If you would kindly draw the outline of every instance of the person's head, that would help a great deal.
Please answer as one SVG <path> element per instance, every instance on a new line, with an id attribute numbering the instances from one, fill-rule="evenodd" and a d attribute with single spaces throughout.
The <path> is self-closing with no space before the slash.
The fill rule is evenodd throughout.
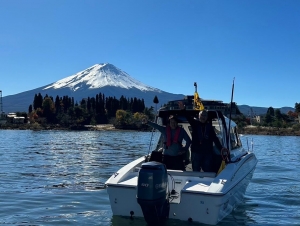
<path id="1" fill-rule="evenodd" d="M 177 127 L 178 123 L 178 121 L 176 117 L 172 115 L 169 117 L 169 122 L 171 129 L 175 129 Z"/>
<path id="2" fill-rule="evenodd" d="M 208 113 L 207 110 L 203 109 L 205 110 L 200 111 L 199 114 L 199 120 L 201 123 L 205 123 L 206 122 L 208 117 Z"/>

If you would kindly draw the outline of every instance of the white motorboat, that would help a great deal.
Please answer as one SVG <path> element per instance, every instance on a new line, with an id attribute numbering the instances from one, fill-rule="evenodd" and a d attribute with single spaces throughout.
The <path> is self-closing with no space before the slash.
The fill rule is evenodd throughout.
<path id="1" fill-rule="evenodd" d="M 108 192 L 113 215 L 133 217 L 144 217 L 148 224 L 155 223 L 168 218 L 186 221 L 198 222 L 212 225 L 216 224 L 229 214 L 242 201 L 248 185 L 251 179 L 257 163 L 257 158 L 253 152 L 243 147 L 237 131 L 237 125 L 228 118 L 223 115 L 221 111 L 214 111 L 208 110 L 209 120 L 212 124 L 222 144 L 230 150 L 230 159 L 223 170 L 218 173 L 218 169 L 222 159 L 219 151 L 214 147 L 216 159 L 217 170 L 213 172 L 194 172 L 191 168 L 191 164 L 186 164 L 186 171 L 174 170 L 165 169 L 165 165 L 156 160 L 160 153 L 163 143 L 162 136 L 157 140 L 152 152 L 133 161 L 123 167 L 111 176 L 106 182 L 107 192 Z M 191 136 L 190 126 L 181 110 L 175 109 L 173 104 L 173 107 L 165 107 L 159 110 L 157 120 L 158 123 L 165 125 L 169 115 L 176 115 L 179 120 L 179 125 Z M 200 110 L 187 110 L 184 112 L 196 117 Z"/>

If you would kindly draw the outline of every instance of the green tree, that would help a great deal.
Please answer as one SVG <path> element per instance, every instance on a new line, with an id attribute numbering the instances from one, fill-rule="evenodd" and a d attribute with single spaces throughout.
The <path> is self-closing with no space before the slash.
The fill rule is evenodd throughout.
<path id="1" fill-rule="evenodd" d="M 91 110 L 92 105 L 91 104 L 91 100 L 89 96 L 87 99 L 87 103 L 86 106 L 89 113 Z"/>
<path id="2" fill-rule="evenodd" d="M 281 113 L 280 109 L 276 109 L 275 112 L 275 119 L 277 120 L 281 120 L 283 117 Z"/>
<path id="3" fill-rule="evenodd" d="M 133 98 L 132 107 L 132 111 L 133 113 L 138 112 L 138 101 L 136 97 Z"/>
<path id="4" fill-rule="evenodd" d="M 85 109 L 79 106 L 75 107 L 74 108 L 74 115 L 75 113 L 74 117 L 75 115 L 76 124 L 81 124 L 85 121 L 84 117 L 85 111 Z"/>
<path id="5" fill-rule="evenodd" d="M 80 103 L 80 107 L 84 109 L 88 108 L 87 107 L 87 103 L 86 99 L 82 99 Z"/>
<path id="6" fill-rule="evenodd" d="M 282 128 L 283 124 L 281 120 L 275 120 L 272 124 L 274 127 L 278 128 Z"/>
<path id="7" fill-rule="evenodd" d="M 33 109 L 32 105 L 30 105 L 28 109 L 28 113 L 31 113 Z"/>
<path id="8" fill-rule="evenodd" d="M 157 105 L 159 102 L 158 98 L 155 94 L 154 100 L 153 98 L 153 102 L 156 106 L 156 113 L 157 111 Z"/>
<path id="9" fill-rule="evenodd" d="M 131 117 L 129 113 L 129 112 L 122 110 L 117 110 L 116 113 L 116 123 L 121 125 L 125 124 L 129 124 L 130 123 L 130 119 Z"/>
<path id="10" fill-rule="evenodd" d="M 37 96 L 36 93 L 34 98 L 33 105 L 34 110 L 38 110 L 37 109 L 42 107 L 43 99 L 42 95 L 39 93 Z"/>
<path id="11" fill-rule="evenodd" d="M 122 95 L 120 98 L 120 109 L 125 110 L 129 110 L 129 105 L 127 99 Z"/>
<path id="12" fill-rule="evenodd" d="M 300 113 L 300 103 L 297 103 L 296 101 L 295 106 L 295 112 Z"/>
<path id="13" fill-rule="evenodd" d="M 60 111 L 61 107 L 61 102 L 59 97 L 57 94 L 55 101 L 55 105 L 56 113 L 58 113 Z"/>
<path id="14" fill-rule="evenodd" d="M 273 119 L 270 113 L 267 113 L 265 117 L 265 123 L 269 124 L 272 123 Z"/>
<path id="15" fill-rule="evenodd" d="M 43 110 L 43 115 L 47 120 L 48 123 L 50 123 L 54 122 L 55 114 L 55 107 L 53 102 L 51 98 L 47 97 L 45 98 L 44 98 L 42 106 Z"/>
<path id="16" fill-rule="evenodd" d="M 271 116 L 275 116 L 275 112 L 273 107 L 269 107 L 267 111 L 267 114 L 270 114 Z"/>

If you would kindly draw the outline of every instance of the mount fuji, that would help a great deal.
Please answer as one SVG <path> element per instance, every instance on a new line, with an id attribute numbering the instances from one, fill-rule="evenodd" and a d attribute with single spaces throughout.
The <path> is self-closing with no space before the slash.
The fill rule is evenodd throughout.
<path id="1" fill-rule="evenodd" d="M 144 99 L 145 105 L 149 107 L 154 105 L 153 100 L 156 95 L 159 100 L 159 105 L 162 105 L 171 100 L 181 99 L 185 96 L 182 94 L 172 94 L 146 85 L 141 82 L 136 80 L 125 72 L 111 64 L 107 63 L 102 64 L 97 64 L 75 74 L 42 87 L 12 95 L 6 96 L 3 97 L 3 111 L 7 113 L 14 112 L 27 112 L 29 105 L 33 103 L 34 96 L 39 93 L 43 96 L 47 95 L 51 96 L 55 99 L 57 95 L 61 97 L 65 96 L 74 97 L 75 101 L 80 101 L 84 98 L 90 97 L 94 97 L 101 92 L 106 97 L 116 97 L 118 100 L 122 95 L 126 98 L 135 98 Z"/>

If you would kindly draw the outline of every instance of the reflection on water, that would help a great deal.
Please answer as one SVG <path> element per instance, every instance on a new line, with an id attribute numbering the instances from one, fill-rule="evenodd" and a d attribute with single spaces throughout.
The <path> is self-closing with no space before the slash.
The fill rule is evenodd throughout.
<path id="1" fill-rule="evenodd" d="M 1 147 L 0 152 L 1 163 L 0 168 L 0 198 L 1 202 L 0 221 L 1 225 L 102 225 L 118 226 L 129 225 L 138 226 L 147 224 L 142 218 L 117 217 L 112 215 L 108 198 L 104 185 L 105 181 L 122 166 L 135 159 L 148 153 L 151 135 L 149 132 L 111 131 L 82 131 L 78 132 L 56 131 L 26 131 L 0 130 Z M 244 204 L 239 206 L 233 213 L 224 219 L 219 225 L 274 225 L 278 224 L 287 225 L 299 225 L 300 219 L 300 184 L 298 180 L 300 155 L 300 137 L 250 136 L 241 136 L 242 141 L 246 144 L 246 139 L 254 141 L 254 150 L 259 161 L 255 173 L 246 193 Z M 166 226 L 181 225 L 202 225 L 183 221 L 168 220 L 165 224 Z M 158 132 L 153 137 L 157 139 Z"/>

